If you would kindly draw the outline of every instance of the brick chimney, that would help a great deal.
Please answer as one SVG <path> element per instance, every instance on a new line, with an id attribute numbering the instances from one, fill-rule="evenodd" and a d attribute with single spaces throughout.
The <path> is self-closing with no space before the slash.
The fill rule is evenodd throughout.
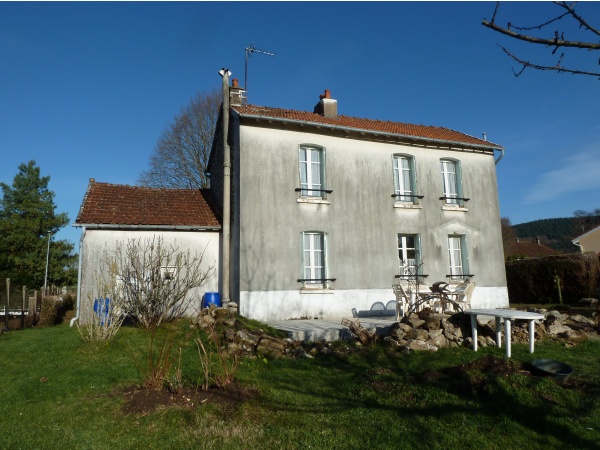
<path id="1" fill-rule="evenodd" d="M 314 107 L 314 113 L 322 115 L 325 117 L 337 117 L 337 100 L 331 98 L 330 90 L 326 89 L 324 93 L 319 96 L 320 100 L 318 104 Z"/>
<path id="2" fill-rule="evenodd" d="M 243 104 L 245 99 L 245 90 L 240 87 L 239 83 L 237 78 L 232 79 L 232 84 L 229 89 L 230 93 L 230 104 L 233 106 L 239 106 Z"/>

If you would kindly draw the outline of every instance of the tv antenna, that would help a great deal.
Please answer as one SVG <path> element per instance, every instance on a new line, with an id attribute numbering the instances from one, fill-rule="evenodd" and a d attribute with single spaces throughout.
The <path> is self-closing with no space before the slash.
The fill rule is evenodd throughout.
<path id="1" fill-rule="evenodd" d="M 254 53 L 263 54 L 269 56 L 275 56 L 275 52 L 270 52 L 255 48 L 253 43 L 245 48 L 245 73 L 244 88 L 246 92 L 246 101 L 248 94 L 248 60 L 250 56 Z"/>

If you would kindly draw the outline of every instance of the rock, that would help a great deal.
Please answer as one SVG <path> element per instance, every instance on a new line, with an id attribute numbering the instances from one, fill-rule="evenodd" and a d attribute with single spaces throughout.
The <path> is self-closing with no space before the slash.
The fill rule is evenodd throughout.
<path id="1" fill-rule="evenodd" d="M 583 306 L 594 306 L 598 305 L 599 301 L 598 299 L 594 298 L 583 298 L 579 300 L 578 304 L 582 305 Z"/>
<path id="2" fill-rule="evenodd" d="M 403 339 L 407 334 L 406 332 L 399 328 L 396 328 L 391 331 L 389 336 L 393 338 L 394 339 Z"/>
<path id="3" fill-rule="evenodd" d="M 325 346 L 320 349 L 320 354 L 325 355 L 331 355 L 332 353 L 332 351 L 329 347 Z"/>
<path id="4" fill-rule="evenodd" d="M 429 339 L 429 333 L 427 330 L 423 329 L 415 328 L 417 329 L 413 329 L 412 333 L 410 333 L 410 336 L 413 340 L 426 341 Z"/>
<path id="5" fill-rule="evenodd" d="M 547 324 L 551 324 L 557 322 L 562 323 L 564 319 L 562 315 L 557 311 L 551 311 L 547 313 L 545 317 L 545 321 Z"/>
<path id="6" fill-rule="evenodd" d="M 286 341 L 268 336 L 262 336 L 258 343 L 256 347 L 256 352 L 263 355 L 274 357 L 278 357 L 282 356 L 286 349 L 288 345 Z"/>
<path id="7" fill-rule="evenodd" d="M 567 339 L 574 343 L 580 343 L 584 342 L 588 340 L 588 334 L 581 330 L 569 330 L 565 332 L 560 334 L 560 337 L 566 338 Z"/>
<path id="8" fill-rule="evenodd" d="M 546 332 L 552 335 L 556 335 L 567 331 L 571 329 L 567 327 L 561 323 L 553 323 L 549 325 L 547 323 L 546 328 Z"/>
<path id="9" fill-rule="evenodd" d="M 448 347 L 449 343 L 447 339 L 444 335 L 440 333 L 440 334 L 434 337 L 432 337 L 426 342 L 438 348 Z"/>
<path id="10" fill-rule="evenodd" d="M 582 323 L 588 325 L 595 325 L 594 321 L 582 315 L 578 314 L 574 315 L 568 316 L 568 320 L 578 323 Z"/>
<path id="11" fill-rule="evenodd" d="M 427 330 L 436 330 L 440 329 L 440 320 L 433 317 L 429 317 L 429 318 L 424 319 L 425 321 L 421 328 L 423 328 Z"/>
<path id="12" fill-rule="evenodd" d="M 406 343 L 404 347 L 410 350 L 419 351 L 436 351 L 439 349 L 434 345 L 430 344 L 424 341 L 413 339 L 409 339 Z"/>
<path id="13" fill-rule="evenodd" d="M 426 322 L 423 320 L 415 317 L 412 317 L 408 318 L 406 323 L 415 329 L 420 327 Z"/>
<path id="14" fill-rule="evenodd" d="M 398 325 L 400 329 L 406 333 L 409 333 L 412 329 L 413 328 L 409 325 L 405 323 L 399 323 Z"/>
<path id="15" fill-rule="evenodd" d="M 201 322 L 201 326 L 208 326 L 214 324 L 216 321 L 216 319 L 210 315 L 209 314 L 201 316 L 200 320 Z"/>
<path id="16" fill-rule="evenodd" d="M 431 308 L 424 308 L 424 309 L 418 312 L 417 314 L 418 318 L 422 320 L 426 320 L 432 318 L 433 318 L 434 314 Z"/>
<path id="17" fill-rule="evenodd" d="M 429 330 L 429 337 L 432 339 L 434 339 L 438 337 L 439 336 L 443 335 L 443 330 L 441 329 L 438 329 L 434 330 Z"/>

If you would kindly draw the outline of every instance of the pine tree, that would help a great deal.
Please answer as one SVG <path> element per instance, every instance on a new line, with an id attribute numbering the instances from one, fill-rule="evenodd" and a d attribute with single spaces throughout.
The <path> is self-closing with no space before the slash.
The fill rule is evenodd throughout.
<path id="1" fill-rule="evenodd" d="M 1 279 L 10 278 L 12 285 L 26 285 L 32 288 L 43 287 L 46 268 L 46 258 L 49 239 L 69 223 L 67 213 L 55 213 L 54 192 L 48 189 L 49 176 L 41 177 L 39 168 L 33 160 L 19 165 L 19 172 L 14 178 L 12 186 L 0 182 L 2 197 L 0 204 L 0 273 Z M 74 246 L 68 241 L 60 240 L 50 242 L 48 273 L 48 284 L 75 284 L 76 276 Z"/>

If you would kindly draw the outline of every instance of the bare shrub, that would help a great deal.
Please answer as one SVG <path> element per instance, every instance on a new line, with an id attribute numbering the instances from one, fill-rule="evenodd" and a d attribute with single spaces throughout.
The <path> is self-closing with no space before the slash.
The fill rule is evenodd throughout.
<path id="1" fill-rule="evenodd" d="M 201 389 L 208 390 L 212 384 L 220 388 L 224 388 L 233 382 L 238 370 L 241 356 L 239 351 L 229 351 L 228 347 L 222 343 L 216 326 L 214 323 L 205 328 L 206 336 L 194 339 L 198 350 L 201 379 L 199 383 Z"/>
<path id="2" fill-rule="evenodd" d="M 179 251 L 175 244 L 165 244 L 163 238 L 155 236 L 151 239 L 147 238 L 130 239 L 125 242 L 117 242 L 114 254 L 104 256 L 109 267 L 113 267 L 118 286 L 118 292 L 125 312 L 135 319 L 142 328 L 150 329 L 158 326 L 163 322 L 181 316 L 191 304 L 192 298 L 187 294 L 191 289 L 201 287 L 215 272 L 214 264 L 204 268 L 203 260 L 205 248 L 201 253 L 197 254 L 188 251 Z"/>
<path id="3" fill-rule="evenodd" d="M 82 338 L 87 341 L 98 341 L 102 342 L 111 340 L 116 334 L 120 328 L 125 317 L 122 300 L 115 277 L 116 269 L 115 265 L 109 265 L 107 273 L 100 278 L 94 277 L 94 291 L 87 294 L 87 301 L 82 304 L 80 313 L 86 320 L 84 326 L 77 322 L 77 328 Z"/>

